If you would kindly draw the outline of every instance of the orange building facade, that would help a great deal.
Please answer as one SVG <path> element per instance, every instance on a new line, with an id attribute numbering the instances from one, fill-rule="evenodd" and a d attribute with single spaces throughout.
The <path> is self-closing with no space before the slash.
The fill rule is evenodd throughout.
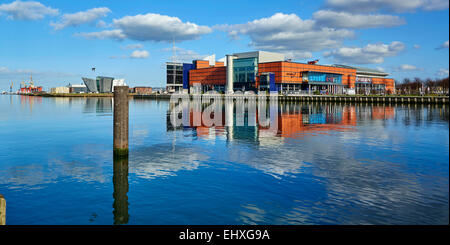
<path id="1" fill-rule="evenodd" d="M 256 92 L 265 91 L 285 93 L 334 94 L 391 94 L 395 93 L 394 79 L 388 78 L 388 74 L 377 70 L 343 65 L 331 65 L 309 64 L 286 61 L 281 54 L 260 51 L 234 54 L 230 62 L 231 66 L 223 62 L 217 62 L 213 65 L 209 64 L 209 61 L 195 61 L 183 80 L 183 87 L 190 93 L 203 92 L 214 90 L 221 92 L 252 91 Z M 227 80 L 228 77 L 232 78 Z"/>

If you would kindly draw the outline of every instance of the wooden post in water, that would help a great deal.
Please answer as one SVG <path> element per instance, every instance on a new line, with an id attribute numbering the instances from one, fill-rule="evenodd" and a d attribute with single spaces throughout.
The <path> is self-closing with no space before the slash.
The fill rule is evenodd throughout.
<path id="1" fill-rule="evenodd" d="M 114 157 L 113 174 L 113 183 L 114 189 L 113 196 L 114 200 L 113 204 L 114 224 L 116 225 L 127 224 L 129 220 L 128 201 L 127 193 L 129 189 L 128 176 L 129 167 L 128 166 L 128 157 L 119 156 L 121 157 Z"/>
<path id="2" fill-rule="evenodd" d="M 6 223 L 6 201 L 4 197 L 0 193 L 0 225 L 5 225 Z"/>
<path id="3" fill-rule="evenodd" d="M 113 129 L 114 130 L 113 135 L 113 148 L 114 156 L 128 156 L 129 146 L 128 142 L 129 138 L 129 115 L 128 94 L 129 86 L 114 86 L 114 114 L 113 118 L 114 122 Z"/>

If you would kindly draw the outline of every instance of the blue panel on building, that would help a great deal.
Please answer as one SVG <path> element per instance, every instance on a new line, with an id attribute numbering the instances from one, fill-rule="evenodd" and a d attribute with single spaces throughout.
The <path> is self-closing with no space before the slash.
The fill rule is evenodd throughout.
<path id="1" fill-rule="evenodd" d="M 275 92 L 277 91 L 277 88 L 275 84 L 275 75 L 274 73 L 270 73 L 269 76 L 269 88 L 272 93 L 272 91 Z"/>
<path id="2" fill-rule="evenodd" d="M 194 64 L 183 63 L 183 89 L 189 89 L 189 71 L 196 68 L 195 67 Z"/>

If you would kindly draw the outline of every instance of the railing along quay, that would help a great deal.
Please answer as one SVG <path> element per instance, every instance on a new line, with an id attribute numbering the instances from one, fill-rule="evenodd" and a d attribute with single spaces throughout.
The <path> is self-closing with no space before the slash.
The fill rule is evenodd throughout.
<path id="1" fill-rule="evenodd" d="M 279 101 L 290 102 L 300 101 L 305 102 L 339 102 L 362 103 L 384 103 L 421 104 L 449 104 L 449 97 L 445 96 L 355 96 L 335 95 L 337 96 L 329 95 L 273 95 L 271 96 L 266 96 L 267 99 L 273 96 L 277 97 Z M 202 94 L 202 98 L 221 98 L 244 99 L 251 99 L 253 98 L 258 99 L 259 96 L 255 95 L 244 95 Z M 150 95 L 133 95 L 134 99 L 154 99 L 169 100 L 172 95 L 168 94 L 152 94 Z M 191 99 L 198 97 L 199 95 L 176 94 L 179 99 L 187 96 Z"/>

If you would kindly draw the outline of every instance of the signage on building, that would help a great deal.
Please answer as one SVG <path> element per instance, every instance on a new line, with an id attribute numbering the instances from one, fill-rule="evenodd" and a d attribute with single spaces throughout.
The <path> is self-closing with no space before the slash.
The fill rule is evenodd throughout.
<path id="1" fill-rule="evenodd" d="M 372 81 L 372 79 L 368 77 L 356 77 L 356 82 L 367 83 L 371 83 Z"/>
<path id="2" fill-rule="evenodd" d="M 331 83 L 335 82 L 335 79 L 337 78 L 330 76 L 326 76 L 326 82 L 331 82 Z"/>

